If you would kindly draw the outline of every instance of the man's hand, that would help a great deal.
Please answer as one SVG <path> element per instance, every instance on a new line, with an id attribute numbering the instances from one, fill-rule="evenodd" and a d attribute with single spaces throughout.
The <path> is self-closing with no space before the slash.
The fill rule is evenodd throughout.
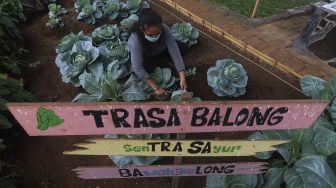
<path id="1" fill-rule="evenodd" d="M 156 95 L 161 96 L 165 96 L 167 95 L 167 91 L 164 89 L 159 87 L 156 82 L 152 79 L 151 80 L 150 78 L 146 80 L 146 82 L 154 91 Z"/>
<path id="2" fill-rule="evenodd" d="M 187 85 L 185 75 L 185 71 L 181 71 L 179 72 L 180 84 L 180 88 L 182 91 L 187 90 Z"/>
<path id="3" fill-rule="evenodd" d="M 167 91 L 166 90 L 162 88 L 157 88 L 159 89 L 155 90 L 155 94 L 159 96 L 166 96 L 167 95 Z"/>

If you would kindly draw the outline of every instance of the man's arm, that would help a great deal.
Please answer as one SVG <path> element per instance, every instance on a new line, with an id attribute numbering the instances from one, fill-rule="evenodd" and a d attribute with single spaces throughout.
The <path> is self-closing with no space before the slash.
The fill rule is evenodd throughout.
<path id="1" fill-rule="evenodd" d="M 161 91 L 163 90 L 157 85 L 155 81 L 150 78 L 143 65 L 143 56 L 142 47 L 140 43 L 134 35 L 131 35 L 128 42 L 128 46 L 131 56 L 131 60 L 132 68 L 133 72 L 137 75 L 137 77 L 147 84 L 154 90 L 156 94 L 161 95 L 165 93 L 165 91 Z"/>
<path id="2" fill-rule="evenodd" d="M 175 66 L 178 72 L 183 71 L 185 70 L 185 66 L 182 58 L 181 53 L 179 49 L 175 39 L 172 34 L 170 28 L 165 24 L 163 24 L 163 28 L 165 33 L 165 38 L 167 46 L 167 48 Z"/>
<path id="3" fill-rule="evenodd" d="M 130 52 L 132 68 L 133 72 L 137 75 L 138 78 L 144 82 L 149 78 L 149 74 L 146 71 L 143 65 L 143 52 L 142 47 L 136 36 L 133 34 L 132 34 L 129 39 L 128 42 L 128 47 Z"/>

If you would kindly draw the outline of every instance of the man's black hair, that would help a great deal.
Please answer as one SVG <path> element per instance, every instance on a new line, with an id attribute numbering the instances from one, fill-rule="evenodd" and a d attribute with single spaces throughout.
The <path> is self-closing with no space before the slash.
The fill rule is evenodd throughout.
<path id="1" fill-rule="evenodd" d="M 159 13 L 158 13 L 154 10 L 150 8 L 145 8 L 141 10 L 138 16 L 139 16 L 139 19 L 137 23 L 135 24 L 134 25 L 130 31 L 132 33 L 136 33 L 141 41 L 141 45 L 142 45 L 144 51 L 146 51 L 149 45 L 153 44 L 152 43 L 146 40 L 143 31 L 140 29 L 144 29 L 145 26 L 149 26 L 158 25 L 162 27 L 162 18 Z M 163 44 L 161 43 L 165 43 L 163 35 L 164 35 L 164 30 L 162 29 L 161 35 L 158 41 L 157 42 Z"/>
<path id="2" fill-rule="evenodd" d="M 142 9 L 139 15 L 138 27 L 144 28 L 146 26 L 157 25 L 161 25 L 162 23 L 162 19 L 160 15 L 157 12 L 150 8 L 144 8 L 146 9 Z"/>

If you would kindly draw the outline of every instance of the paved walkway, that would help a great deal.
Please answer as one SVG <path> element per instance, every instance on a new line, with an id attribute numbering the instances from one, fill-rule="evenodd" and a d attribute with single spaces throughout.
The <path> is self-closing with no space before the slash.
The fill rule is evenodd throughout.
<path id="1" fill-rule="evenodd" d="M 298 73 L 302 75 L 310 74 L 328 80 L 334 75 L 336 75 L 336 69 L 323 62 L 316 58 L 307 56 L 292 47 L 293 41 L 301 32 L 307 23 L 309 16 L 306 15 L 294 17 L 289 19 L 281 20 L 254 28 L 241 22 L 238 18 L 230 13 L 230 12 L 218 7 L 214 4 L 204 0 L 173 0 L 178 4 L 189 11 L 214 25 L 223 29 L 237 38 L 252 46 L 285 65 L 293 69 Z"/>

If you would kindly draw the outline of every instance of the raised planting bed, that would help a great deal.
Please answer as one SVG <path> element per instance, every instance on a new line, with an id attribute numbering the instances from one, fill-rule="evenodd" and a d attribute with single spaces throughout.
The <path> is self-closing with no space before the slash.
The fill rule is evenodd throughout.
<path id="1" fill-rule="evenodd" d="M 294 1 L 288 0 L 279 1 L 275 2 L 271 0 L 261 0 L 259 4 L 259 7 L 257 12 L 256 17 L 265 17 L 273 15 L 285 10 L 299 7 L 306 6 L 319 1 L 320 0 L 298 0 Z M 211 0 L 236 12 L 247 17 L 249 17 L 252 15 L 253 9 L 255 5 L 256 0 Z"/>
<path id="2" fill-rule="evenodd" d="M 298 79 L 272 69 L 248 54 L 238 54 L 236 48 L 225 41 L 213 40 L 212 36 L 201 34 L 205 31 L 200 28 L 201 33 L 197 45 L 193 46 L 188 54 L 183 57 L 187 67 L 197 67 L 197 75 L 188 78 L 189 90 L 194 92 L 194 96 L 200 97 L 203 101 L 230 100 L 265 100 L 288 99 L 307 99 L 304 95 L 293 87 L 300 88 Z M 71 148 L 73 144 L 82 142 L 89 138 L 95 138 L 99 136 L 47 137 L 29 137 L 21 130 L 14 142 L 17 143 L 12 156 L 25 171 L 25 175 L 21 187 L 115 187 L 130 187 L 165 188 L 171 187 L 171 178 L 151 178 L 104 180 L 85 180 L 77 178 L 71 170 L 79 166 L 112 166 L 113 162 L 106 156 L 66 156 L 61 153 Z M 71 32 L 77 33 L 83 30 L 84 34 L 89 35 L 97 27 L 102 24 L 111 23 L 111 21 L 105 20 L 94 25 L 90 25 L 77 21 L 73 1 L 59 1 L 68 10 L 68 14 L 63 18 L 65 25 L 64 29 L 50 30 L 45 27 L 48 17 L 46 12 L 36 16 L 35 19 L 22 28 L 27 48 L 30 52 L 26 59 L 28 61 L 42 61 L 40 66 L 25 73 L 25 83 L 29 90 L 38 97 L 39 102 L 53 101 L 51 102 L 71 101 L 81 90 L 70 84 L 66 84 L 62 82 L 59 70 L 55 63 L 56 54 L 54 48 L 63 37 Z M 246 94 L 238 98 L 218 97 L 213 93 L 207 82 L 207 69 L 214 65 L 217 59 L 231 58 L 243 65 L 249 77 Z M 235 157 L 205 158 L 183 158 L 183 163 L 192 163 L 260 161 L 253 157 Z M 208 139 L 223 138 L 227 139 L 246 138 L 251 132 L 240 132 L 238 133 L 227 133 L 187 134 L 187 139 Z M 195 179 L 196 178 L 181 178 L 179 187 L 203 187 L 205 183 L 205 177 Z M 161 13 L 166 23 L 170 25 L 181 21 L 171 14 L 172 10 L 167 11 L 153 4 L 154 9 Z M 165 157 L 154 164 L 172 164 L 173 158 Z M 260 68 L 260 64 L 270 71 Z M 217 42 L 225 43 L 226 47 Z M 187 20 L 183 16 L 178 17 Z"/>

